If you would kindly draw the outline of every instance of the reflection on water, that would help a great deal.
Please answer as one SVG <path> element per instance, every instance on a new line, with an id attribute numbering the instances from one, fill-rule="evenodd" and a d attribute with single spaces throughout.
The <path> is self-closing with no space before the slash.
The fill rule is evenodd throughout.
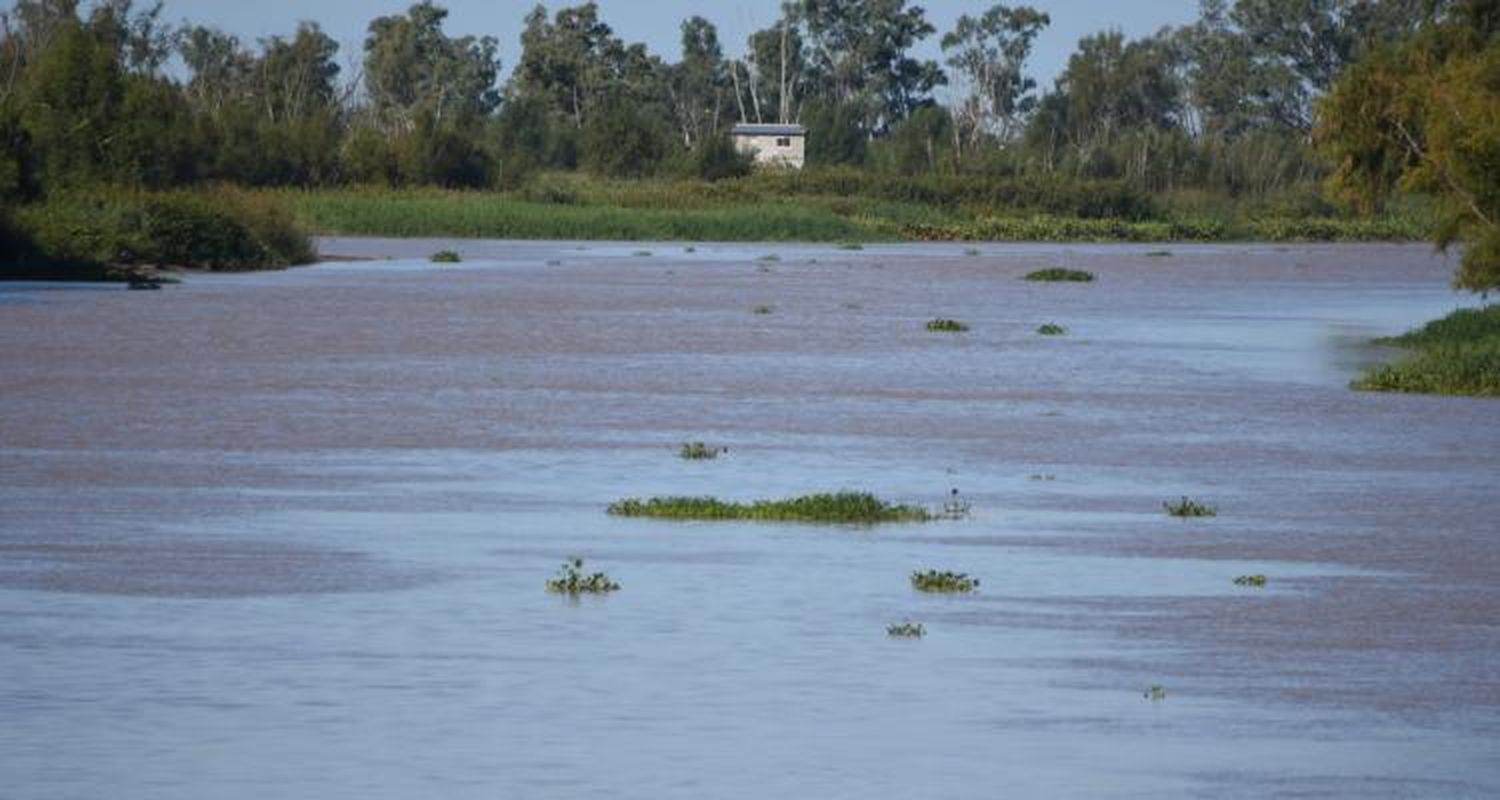
<path id="1" fill-rule="evenodd" d="M 1354 394 L 1343 388 L 1360 365 L 1381 355 L 1364 344 L 1464 303 L 1445 288 L 1448 266 L 1417 247 L 1181 247 L 1166 261 L 1130 247 L 987 246 L 979 259 L 957 247 L 655 246 L 648 260 L 636 245 L 464 243 L 465 264 L 436 271 L 424 259 L 443 242 L 331 241 L 325 252 L 396 258 L 247 276 L 199 276 L 159 294 L 0 285 L 0 710 L 6 797 L 549 797 L 588 792 L 661 797 L 928 796 L 1003 790 L 1016 796 L 1490 796 L 1500 791 L 1492 740 L 1500 732 L 1493 482 L 1500 442 L 1493 401 Z M 602 508 L 622 496 L 712 494 L 740 499 L 859 487 L 900 502 L 940 504 L 953 486 L 975 505 L 969 520 L 879 529 L 616 520 Z M 541 588 L 563 558 L 577 554 L 624 585 L 614 596 L 567 601 Z M 905 576 L 927 567 L 971 572 L 984 582 L 970 598 L 915 595 Z M 1032 267 L 1063 263 L 1098 273 L 1094 286 L 1036 286 L 1017 279 Z M 1221 516 L 1196 522 L 1166 518 L 1159 503 L 1186 494 L 1214 502 Z M 716 461 L 683 462 L 675 449 L 690 438 L 731 447 Z M 937 315 L 967 321 L 971 333 L 940 338 L 921 327 Z M 886 623 L 922 621 L 924 640 L 890 640 Z M 1261 591 L 1232 585 L 1252 572 L 1270 576 Z M 1036 337 L 1041 322 L 1065 324 L 1067 338 Z"/>

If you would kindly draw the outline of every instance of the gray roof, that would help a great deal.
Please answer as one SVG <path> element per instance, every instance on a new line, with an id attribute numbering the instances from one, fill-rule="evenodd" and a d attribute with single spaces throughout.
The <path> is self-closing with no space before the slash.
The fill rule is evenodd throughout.
<path id="1" fill-rule="evenodd" d="M 797 124 L 736 124 L 732 130 L 735 135 L 755 136 L 806 136 L 806 128 Z"/>

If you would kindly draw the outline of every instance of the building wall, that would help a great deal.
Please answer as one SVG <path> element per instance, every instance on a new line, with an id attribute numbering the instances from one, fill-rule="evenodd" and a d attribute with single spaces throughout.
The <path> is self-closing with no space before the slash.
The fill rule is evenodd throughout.
<path id="1" fill-rule="evenodd" d="M 735 135 L 736 148 L 741 152 L 752 154 L 757 165 L 785 167 L 800 169 L 805 165 L 806 136 L 779 137 L 766 135 Z M 783 146 L 782 141 L 789 142 Z"/>

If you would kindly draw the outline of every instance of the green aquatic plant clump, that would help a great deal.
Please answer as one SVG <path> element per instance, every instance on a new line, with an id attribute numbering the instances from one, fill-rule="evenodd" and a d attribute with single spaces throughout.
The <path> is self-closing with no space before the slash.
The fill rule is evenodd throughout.
<path id="1" fill-rule="evenodd" d="M 458 252 L 451 250 L 442 250 L 434 253 L 430 256 L 430 262 L 440 264 L 454 264 L 459 263 L 463 260 Z"/>
<path id="2" fill-rule="evenodd" d="M 918 571 L 911 574 L 910 579 L 912 587 L 918 591 L 930 593 L 970 593 L 976 590 L 980 584 L 979 579 L 958 572 L 929 570 L 925 572 Z"/>
<path id="3" fill-rule="evenodd" d="M 720 455 L 729 452 L 727 447 L 710 446 L 700 440 L 683 444 L 679 451 L 680 458 L 687 460 L 710 460 L 718 458 Z"/>
<path id="4" fill-rule="evenodd" d="M 905 623 L 891 624 L 887 626 L 887 631 L 889 637 L 896 638 L 914 639 L 923 637 L 927 634 L 925 627 L 919 623 L 903 622 Z"/>
<path id="5" fill-rule="evenodd" d="M 1253 575 L 1244 575 L 1236 577 L 1233 582 L 1237 586 L 1256 588 L 1262 588 L 1266 586 L 1268 580 L 1266 576 L 1262 574 L 1255 574 Z"/>
<path id="6" fill-rule="evenodd" d="M 1048 323 L 1041 326 L 1036 330 L 1038 334 L 1044 336 L 1061 336 L 1066 334 L 1066 329 L 1062 326 L 1052 323 Z"/>
<path id="7" fill-rule="evenodd" d="M 1492 305 L 1479 309 L 1463 309 L 1401 336 L 1377 340 L 1381 344 L 1412 348 L 1416 351 L 1402 360 L 1375 368 L 1350 385 L 1357 390 L 1490 397 L 1500 396 L 1500 305 Z"/>
<path id="8" fill-rule="evenodd" d="M 894 504 L 883 501 L 871 494 L 858 492 L 842 492 L 831 494 L 817 494 L 781 500 L 764 500 L 747 503 L 727 502 L 711 497 L 656 497 L 645 500 L 627 499 L 611 504 L 606 511 L 617 516 L 685 520 L 729 521 L 734 520 L 850 524 L 925 522 L 937 519 L 936 515 L 921 507 Z"/>
<path id="9" fill-rule="evenodd" d="M 1217 509 L 1184 496 L 1180 500 L 1164 502 L 1163 507 L 1170 516 L 1181 518 L 1200 518 L 1217 516 Z"/>
<path id="10" fill-rule="evenodd" d="M 1086 271 L 1063 268 L 1049 268 L 1031 272 L 1024 276 L 1025 280 L 1033 282 L 1080 282 L 1085 283 L 1095 281 L 1095 276 L 1091 273 Z"/>
<path id="11" fill-rule="evenodd" d="M 970 329 L 967 324 L 957 320 L 940 318 L 929 321 L 926 325 L 926 330 L 931 332 L 954 333 L 960 333 L 968 331 Z"/>
<path id="12" fill-rule="evenodd" d="M 546 588 L 549 592 L 576 596 L 582 594 L 604 594 L 617 591 L 621 588 L 619 584 L 611 580 L 605 573 L 597 572 L 590 574 L 584 573 L 584 560 L 575 556 L 564 563 L 556 577 L 546 582 Z"/>
<path id="13" fill-rule="evenodd" d="M 1151 685 L 1143 694 L 1144 698 L 1154 701 L 1160 701 L 1165 700 L 1167 696 L 1167 692 L 1164 686 L 1158 685 Z"/>

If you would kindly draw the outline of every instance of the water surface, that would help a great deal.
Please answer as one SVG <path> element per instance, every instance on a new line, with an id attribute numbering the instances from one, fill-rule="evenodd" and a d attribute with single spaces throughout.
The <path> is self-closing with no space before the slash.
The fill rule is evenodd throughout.
<path id="1" fill-rule="evenodd" d="M 1177 246 L 1163 259 L 1131 246 L 882 246 L 847 252 L 832 247 L 326 240 L 323 252 L 376 259 L 246 276 L 198 276 L 160 292 L 0 285 L 0 765 L 9 798 L 554 797 L 596 792 L 623 797 L 1248 796 L 1486 797 L 1500 793 L 1500 636 L 1493 492 L 1500 442 L 1495 401 L 1351 393 L 1345 386 L 1362 366 L 1391 355 L 1366 343 L 1474 301 L 1446 288 L 1453 264 L 1418 246 Z M 958 487 L 975 509 L 966 521 L 871 528 L 614 520 L 603 507 L 624 496 L 704 494 L 747 499 L 847 488 L 935 507 Z M 563 559 L 577 553 L 624 585 L 614 596 L 569 602 L 541 588 Z M 965 570 L 983 581 L 973 597 L 914 594 L 906 575 L 921 568 Z M 1031 285 L 1018 277 L 1048 265 L 1092 270 L 1093 285 Z M 1218 518 L 1168 519 L 1160 504 L 1185 494 L 1218 505 Z M 684 462 L 674 451 L 690 438 L 731 448 L 715 462 Z M 925 640 L 888 640 L 885 624 L 922 621 Z M 967 321 L 967 335 L 926 333 L 934 316 Z M 425 255 L 450 246 L 466 255 L 461 266 L 432 266 Z M 1247 572 L 1270 576 L 1262 591 L 1231 584 Z M 1067 326 L 1066 338 L 1034 335 L 1046 321 Z"/>

